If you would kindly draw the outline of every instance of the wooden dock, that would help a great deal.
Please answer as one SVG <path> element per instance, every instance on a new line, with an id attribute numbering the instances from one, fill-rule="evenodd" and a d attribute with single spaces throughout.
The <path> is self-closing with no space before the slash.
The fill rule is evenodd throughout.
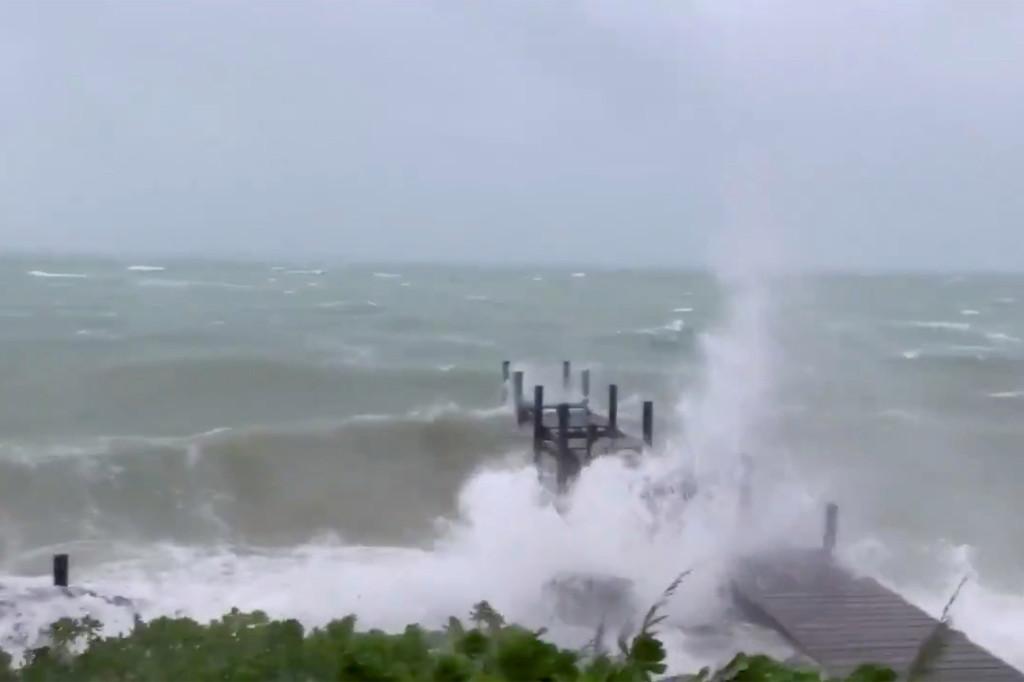
<path id="1" fill-rule="evenodd" d="M 527 401 L 524 392 L 525 375 L 523 371 L 510 372 L 510 364 L 507 360 L 502 367 L 506 394 L 510 381 L 513 412 L 519 427 L 529 426 L 532 430 L 535 461 L 541 467 L 544 454 L 554 458 L 558 490 L 564 491 L 568 485 L 593 458 L 602 454 L 625 451 L 641 452 L 653 443 L 653 401 L 644 401 L 642 414 L 643 438 L 637 438 L 621 431 L 618 424 L 618 386 L 613 384 L 608 387 L 608 416 L 593 412 L 590 402 L 590 369 L 581 371 L 577 400 L 551 404 L 545 402 L 545 386 L 534 385 L 531 401 Z M 571 364 L 567 361 L 562 364 L 562 394 L 571 394 L 572 380 Z"/>
<path id="2" fill-rule="evenodd" d="M 901 674 L 908 670 L 926 639 L 940 626 L 937 620 L 872 579 L 856 577 L 835 562 L 830 551 L 835 542 L 836 509 L 831 505 L 825 545 L 822 549 L 786 550 L 747 559 L 738 567 L 733 580 L 733 594 L 738 606 L 753 621 L 777 631 L 799 652 L 822 667 L 829 675 L 846 676 L 864 662 L 884 665 Z M 970 641 L 963 633 L 951 628 L 944 635 L 945 647 L 932 665 L 931 672 L 925 679 L 929 682 L 1024 682 L 1024 674 Z"/>

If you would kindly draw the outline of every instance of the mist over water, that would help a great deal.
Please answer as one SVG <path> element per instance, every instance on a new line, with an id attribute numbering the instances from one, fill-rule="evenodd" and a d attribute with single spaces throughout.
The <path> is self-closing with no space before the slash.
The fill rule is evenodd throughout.
<path id="1" fill-rule="evenodd" d="M 286 264 L 7 259 L 1 265 L 0 434 L 0 605 L 6 646 L 24 646 L 42 624 L 63 613 L 93 611 L 113 628 L 130 625 L 132 612 L 213 617 L 232 607 L 261 608 L 316 624 L 354 611 L 367 624 L 396 629 L 413 620 L 436 624 L 486 598 L 513 620 L 547 626 L 565 642 L 586 640 L 593 633 L 558 620 L 541 590 L 548 579 L 567 570 L 629 577 L 644 609 L 681 570 L 694 570 L 670 608 L 669 642 L 678 671 L 723 658 L 737 648 L 779 648 L 766 634 L 736 624 L 719 589 L 734 557 L 766 546 L 818 543 L 824 502 L 840 502 L 842 559 L 936 613 L 964 572 L 973 576 L 954 614 L 958 627 L 1022 667 L 1024 553 L 1009 537 L 1023 509 L 1013 487 L 1024 471 L 1018 456 L 1024 383 L 1024 278 L 1012 276 L 722 276 L 695 273 Z M 499 363 L 508 357 L 527 372 L 527 384 L 557 385 L 562 358 L 593 368 L 595 400 L 601 410 L 607 381 L 619 383 L 622 426 L 636 433 L 642 398 L 656 400 L 656 453 L 639 461 L 608 457 L 589 468 L 558 509 L 532 468 L 529 444 L 500 403 Z M 42 594 L 50 553 L 70 551 L 73 583 L 133 600 L 131 608 L 91 596 L 67 601 Z M 746 461 L 752 466 L 754 523 L 739 517 L 739 484 Z M 651 490 L 695 478 L 701 492 L 690 502 Z M 714 624 L 714 638 L 695 634 Z"/>

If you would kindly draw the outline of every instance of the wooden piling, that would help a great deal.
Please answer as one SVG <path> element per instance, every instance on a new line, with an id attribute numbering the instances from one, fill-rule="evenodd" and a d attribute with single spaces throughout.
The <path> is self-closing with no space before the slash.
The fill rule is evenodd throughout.
<path id="1" fill-rule="evenodd" d="M 53 556 L 53 565 L 52 569 L 54 586 L 61 587 L 68 587 L 69 583 L 69 554 L 57 554 Z"/>
<path id="2" fill-rule="evenodd" d="M 569 481 L 573 474 L 571 470 L 570 460 L 573 456 L 569 448 L 570 409 L 568 403 L 562 403 L 557 406 L 558 428 L 557 479 L 558 491 L 563 492 L 567 489 Z"/>
<path id="3" fill-rule="evenodd" d="M 653 401 L 645 401 L 643 404 L 643 440 L 648 447 L 652 446 L 653 442 Z"/>
<path id="4" fill-rule="evenodd" d="M 834 503 L 828 503 L 826 510 L 826 516 L 825 529 L 823 543 L 823 549 L 827 554 L 832 555 L 836 546 L 838 527 L 838 505 Z"/>
<path id="5" fill-rule="evenodd" d="M 608 414 L 608 425 L 609 431 L 612 437 L 617 437 L 619 433 L 617 427 L 617 414 L 618 388 L 616 384 L 611 384 L 609 387 Z"/>
<path id="6" fill-rule="evenodd" d="M 593 459 L 593 446 L 596 442 L 598 437 L 598 426 L 593 423 L 588 423 L 587 428 L 587 438 L 586 457 L 588 462 Z"/>
<path id="7" fill-rule="evenodd" d="M 567 390 L 571 387 L 571 361 L 563 361 L 562 372 L 563 388 Z"/>
<path id="8" fill-rule="evenodd" d="M 534 388 L 533 427 L 533 446 L 535 461 L 539 461 L 542 452 L 544 436 L 543 419 L 544 386 L 537 384 Z"/>
<path id="9" fill-rule="evenodd" d="M 590 369 L 584 369 L 581 373 L 581 384 L 582 396 L 584 400 L 588 400 L 590 393 Z"/>
<path id="10" fill-rule="evenodd" d="M 513 375 L 513 404 L 515 412 L 517 425 L 522 425 L 525 418 L 525 414 L 523 410 L 524 394 L 524 371 L 516 371 Z"/>
<path id="11" fill-rule="evenodd" d="M 507 360 L 502 362 L 502 374 L 501 397 L 501 405 L 507 404 L 509 395 L 509 387 L 511 362 Z"/>

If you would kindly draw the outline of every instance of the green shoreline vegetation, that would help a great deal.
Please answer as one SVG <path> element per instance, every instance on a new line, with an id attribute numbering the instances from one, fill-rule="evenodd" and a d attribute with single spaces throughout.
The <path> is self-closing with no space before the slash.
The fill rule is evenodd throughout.
<path id="1" fill-rule="evenodd" d="M 206 625 L 187 618 L 159 618 L 146 622 L 138 619 L 130 632 L 117 636 L 100 636 L 101 623 L 93 619 L 63 619 L 50 626 L 46 645 L 26 651 L 21 666 L 13 667 L 11 655 L 0 652 L 0 682 L 312 682 L 317 681 L 406 682 L 646 682 L 665 678 L 665 651 L 654 630 L 664 619 L 656 613 L 664 601 L 652 607 L 635 637 L 620 639 L 611 650 L 605 647 L 601 629 L 583 650 L 563 649 L 543 639 L 544 632 L 508 624 L 485 601 L 476 605 L 466 625 L 452 617 L 443 630 L 431 631 L 412 624 L 399 634 L 358 630 L 355 617 L 350 616 L 307 631 L 297 620 L 272 620 L 265 613 L 233 611 Z M 672 677 L 672 681 L 729 682 L 823 682 L 818 671 L 793 668 L 764 656 L 739 655 L 722 669 Z M 899 679 L 893 671 L 867 664 L 846 678 L 844 682 L 890 682 Z"/>

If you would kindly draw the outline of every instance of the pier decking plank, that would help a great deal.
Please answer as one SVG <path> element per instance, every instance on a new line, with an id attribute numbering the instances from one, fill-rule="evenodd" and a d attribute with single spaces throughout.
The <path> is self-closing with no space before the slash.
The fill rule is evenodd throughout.
<path id="1" fill-rule="evenodd" d="M 734 577 L 733 589 L 738 603 L 753 619 L 778 631 L 798 650 L 833 675 L 848 675 L 860 664 L 871 662 L 888 666 L 899 672 L 906 671 L 913 661 L 922 643 L 938 625 L 935 619 L 872 579 L 856 577 L 834 562 L 826 551 L 818 550 L 793 550 L 745 560 Z M 962 632 L 951 629 L 946 634 L 946 647 L 934 664 L 928 680 L 938 682 L 1024 682 L 1024 674 L 970 641 Z"/>

